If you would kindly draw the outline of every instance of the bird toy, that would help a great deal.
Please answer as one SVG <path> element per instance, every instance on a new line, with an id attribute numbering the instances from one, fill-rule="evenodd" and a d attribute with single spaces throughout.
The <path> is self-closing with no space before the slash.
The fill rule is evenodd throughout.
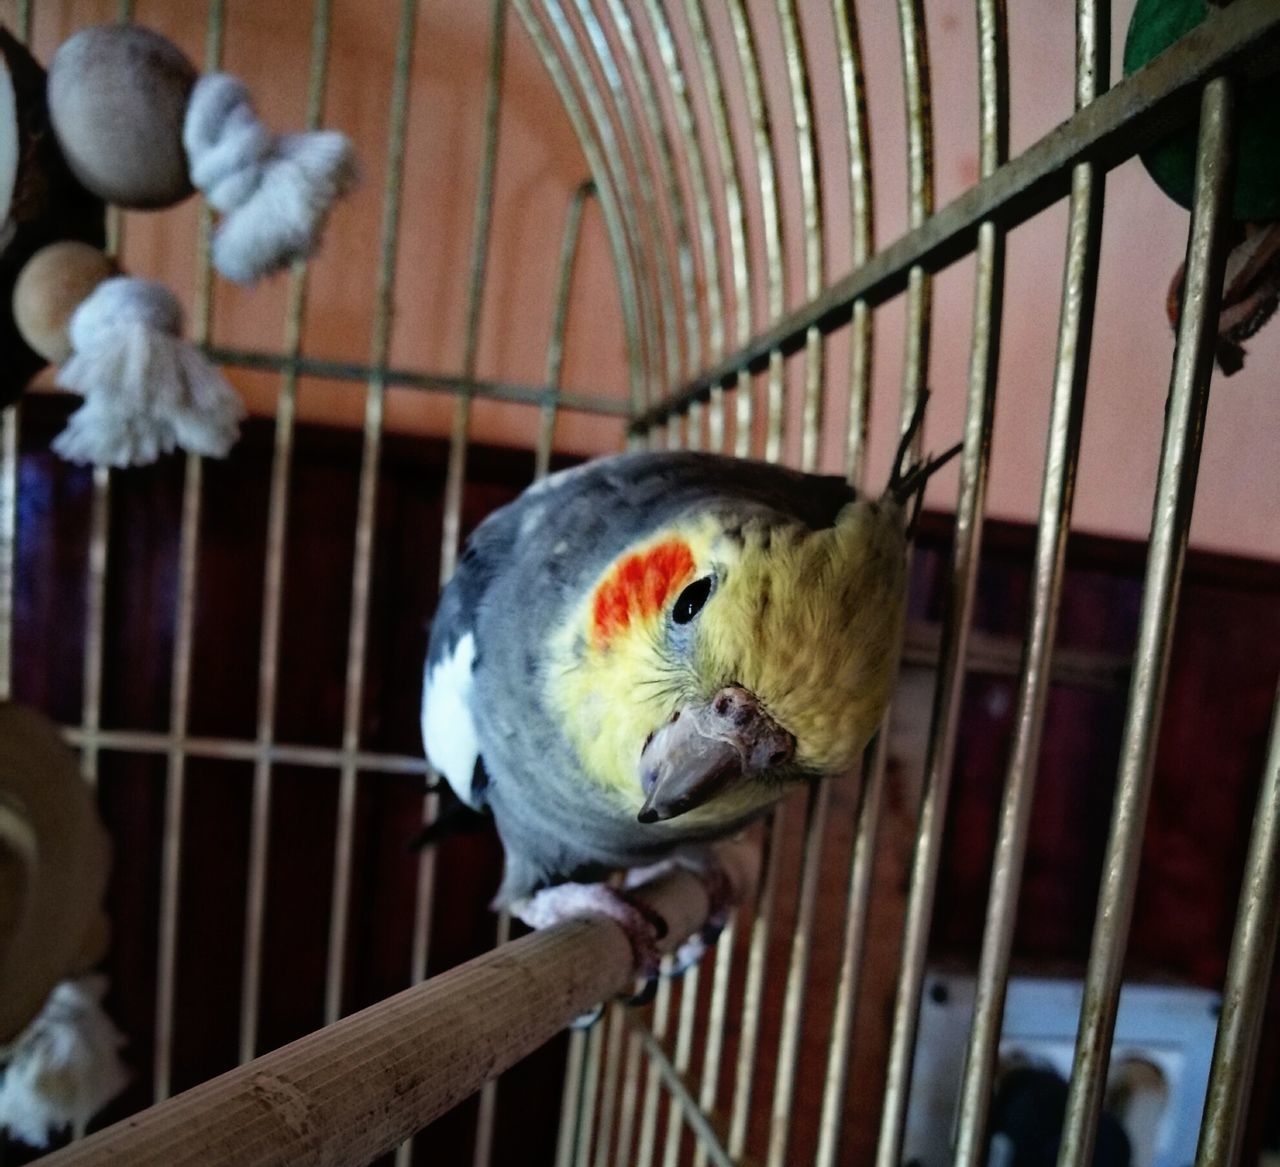
<path id="1" fill-rule="evenodd" d="M 183 339 L 183 312 L 174 293 L 158 282 L 124 274 L 103 252 L 105 206 L 151 211 L 173 206 L 198 190 L 220 217 L 210 245 L 213 266 L 229 280 L 248 285 L 316 252 L 333 202 L 353 189 L 359 173 L 351 143 L 334 131 L 276 135 L 259 121 L 244 83 L 224 73 L 201 75 L 175 45 L 145 26 L 115 24 L 85 28 L 58 47 L 46 73 L 17 40 L 0 28 L 0 288 L 10 296 L 11 315 L 0 324 L 13 359 L 0 376 L 0 404 L 12 401 L 46 362 L 61 365 L 56 383 L 86 399 L 53 448 L 70 461 L 114 466 L 143 465 L 176 448 L 207 456 L 224 457 L 236 439 L 245 408 L 237 394 L 203 354 Z"/>
<path id="2" fill-rule="evenodd" d="M 1265 325 L 1280 304 L 1280 75 L 1244 82 L 1239 104 L 1236 174 L 1231 203 L 1230 250 L 1226 263 L 1215 349 L 1216 364 L 1228 376 L 1244 367 L 1245 343 Z M 1124 54 L 1124 73 L 1131 74 L 1225 6 L 1230 0 L 1138 0 L 1128 30 Z M 1193 204 L 1197 127 L 1193 124 L 1140 155 L 1151 177 L 1168 197 L 1189 210 Z M 1186 266 L 1181 264 L 1174 276 L 1166 300 L 1166 313 L 1175 332 L 1181 315 Z"/>

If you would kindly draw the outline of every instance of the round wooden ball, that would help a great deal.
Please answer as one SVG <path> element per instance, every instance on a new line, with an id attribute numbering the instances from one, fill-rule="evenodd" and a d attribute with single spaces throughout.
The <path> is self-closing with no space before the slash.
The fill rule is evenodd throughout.
<path id="1" fill-rule="evenodd" d="M 137 25 L 104 25 L 82 29 L 59 47 L 49 68 L 48 99 L 51 120 L 61 148 L 77 180 L 105 201 L 126 207 L 143 209 L 170 206 L 192 193 L 182 132 L 187 104 L 197 76 L 193 65 L 176 46 L 159 34 Z"/>
<path id="2" fill-rule="evenodd" d="M 14 288 L 13 307 L 14 320 L 22 337 L 29 347 L 52 364 L 61 364 L 72 354 L 67 331 L 68 323 L 77 306 L 104 280 L 115 274 L 114 264 L 101 251 L 87 244 L 76 241 L 64 241 L 45 246 L 29 260 L 19 275 Z"/>

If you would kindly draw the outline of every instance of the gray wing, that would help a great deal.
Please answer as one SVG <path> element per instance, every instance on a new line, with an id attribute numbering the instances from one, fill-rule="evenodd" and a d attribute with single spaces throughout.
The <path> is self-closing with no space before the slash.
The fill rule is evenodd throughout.
<path id="1" fill-rule="evenodd" d="M 443 591 L 432 624 L 425 667 L 421 720 L 424 747 L 430 764 L 446 778 L 458 798 L 475 811 L 484 808 L 487 782 L 472 705 L 475 698 L 475 675 L 479 657 L 476 622 L 485 597 L 494 578 L 503 570 L 509 557 L 511 506 L 490 515 L 470 537 L 455 573 Z"/>

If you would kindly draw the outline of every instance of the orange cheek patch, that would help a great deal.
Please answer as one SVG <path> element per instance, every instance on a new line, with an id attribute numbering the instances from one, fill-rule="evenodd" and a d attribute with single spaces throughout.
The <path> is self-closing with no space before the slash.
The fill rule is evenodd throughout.
<path id="1" fill-rule="evenodd" d="M 594 597 L 592 631 L 597 646 L 603 646 L 628 627 L 635 617 L 651 618 L 664 608 L 668 600 L 694 572 L 695 562 L 689 546 L 681 540 L 667 540 L 645 551 L 623 558 L 598 587 Z"/>

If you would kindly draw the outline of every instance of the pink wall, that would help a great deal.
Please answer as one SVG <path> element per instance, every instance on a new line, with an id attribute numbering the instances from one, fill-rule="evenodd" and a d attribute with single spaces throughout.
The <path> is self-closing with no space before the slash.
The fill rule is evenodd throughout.
<path id="1" fill-rule="evenodd" d="M 1080 529 L 1144 539 L 1149 522 L 1172 344 L 1163 309 L 1166 288 L 1184 248 L 1187 215 L 1158 192 L 1135 161 L 1112 173 L 1108 184 L 1097 322 L 1076 515 Z M 459 372 L 488 46 L 488 6 L 475 0 L 432 0 L 418 16 L 390 354 L 392 367 Z M 477 359 L 479 376 L 536 385 L 542 381 L 560 234 L 568 200 L 587 170 L 570 124 L 519 20 L 511 14 L 508 35 L 493 237 Z M 366 185 L 335 215 L 324 253 L 314 265 L 302 348 L 308 355 L 364 363 L 371 353 L 396 3 L 336 2 L 326 120 L 355 137 L 366 167 Z M 1060 293 L 1066 207 L 1061 204 L 1011 234 L 989 513 L 1004 518 L 1031 520 L 1037 509 Z M 1280 559 L 1280 390 L 1280 324 L 1251 343 L 1245 372 L 1214 383 L 1192 539 L 1200 547 Z M 938 206 L 977 179 L 975 19 L 970 0 L 930 0 L 928 16 L 933 68 Z M 1054 0 L 1026 0 L 1010 7 L 1011 149 L 1023 149 L 1070 114 L 1074 49 L 1069 6 Z M 310 6 L 230 0 L 225 66 L 249 80 L 269 121 L 296 126 L 305 111 Z M 588 211 L 574 287 L 564 379 L 568 389 L 626 398 L 626 364 L 612 264 L 598 207 Z M 878 239 L 883 246 L 905 230 L 905 173 L 901 84 L 894 5 L 878 0 L 860 5 L 872 121 Z M 801 0 L 801 20 L 811 63 L 823 168 L 826 281 L 840 277 L 850 266 L 845 149 L 827 0 Z M 959 263 L 936 280 L 929 444 L 939 449 L 960 435 L 971 323 L 971 263 Z M 772 4 L 748 4 L 763 53 L 781 175 L 787 306 L 804 300 L 793 132 Z M 131 269 L 167 279 L 192 303 L 195 204 L 128 219 L 124 260 Z M 279 349 L 284 333 L 285 281 L 249 291 L 218 285 L 213 341 L 246 349 Z M 870 481 L 882 480 L 892 450 L 902 346 L 902 305 L 889 304 L 878 313 Z M 79 24 L 112 18 L 114 3 L 65 1 L 38 5 L 35 46 L 42 59 Z M 136 13 L 202 60 L 205 6 L 155 2 L 140 2 Z M 304 418 L 359 424 L 364 402 L 357 386 L 308 379 L 300 401 Z M 443 433 L 452 411 L 449 398 L 395 389 L 387 402 L 392 427 Z M 838 335 L 827 342 L 828 422 L 823 464 L 839 468 L 847 345 Z M 482 440 L 530 442 L 536 411 L 478 401 L 473 412 L 473 435 Z M 618 448 L 623 434 L 617 421 L 564 412 L 556 432 L 559 446 L 579 452 Z M 278 378 L 235 371 L 233 377 L 258 412 L 272 410 Z M 738 77 L 721 5 L 706 5 L 714 43 L 732 87 Z M 757 257 L 762 219 L 758 187 L 747 184 L 749 225 Z M 1114 11 L 1114 78 L 1131 4 L 1122 0 Z M 930 506 L 953 506 L 955 473 L 933 485 Z M 734 132 L 748 158 L 750 135 L 740 98 L 734 98 Z M 755 290 L 755 320 L 765 318 L 764 282 Z M 786 453 L 794 460 L 799 446 L 794 424 Z M 802 370 L 793 359 L 790 382 L 798 392 Z M 3 0 L 0 17 L 12 20 L 13 0 Z"/>

